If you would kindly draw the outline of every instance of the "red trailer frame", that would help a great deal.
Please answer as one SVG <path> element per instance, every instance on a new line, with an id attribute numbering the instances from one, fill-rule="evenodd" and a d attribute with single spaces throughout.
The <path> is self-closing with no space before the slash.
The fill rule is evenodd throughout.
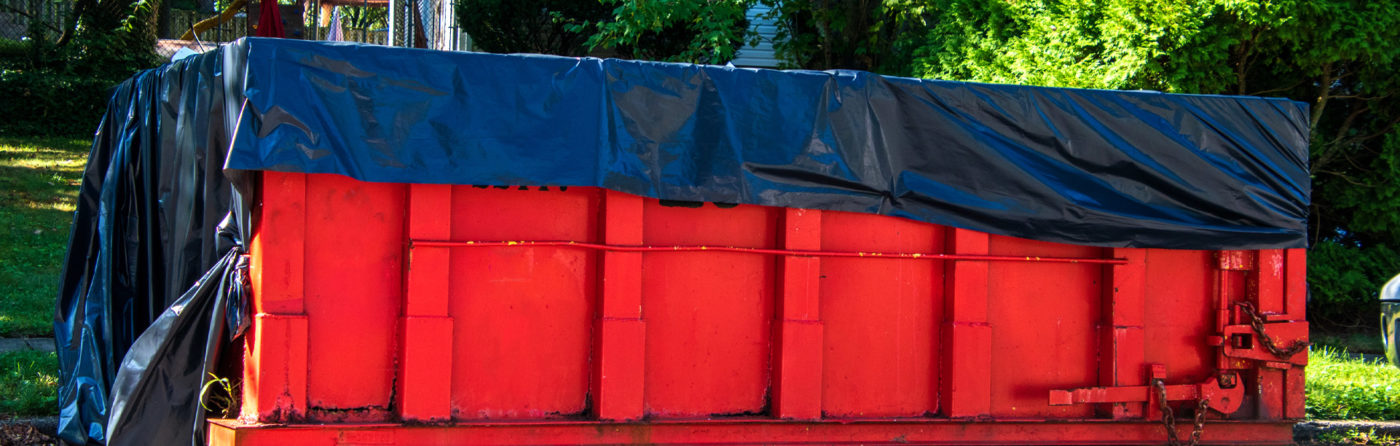
<path id="1" fill-rule="evenodd" d="M 250 250 L 255 320 L 245 340 L 241 418 L 209 422 L 211 444 L 956 443 L 1150 444 L 1164 442 L 1163 406 L 1174 412 L 1179 437 L 1188 437 L 1201 400 L 1209 402 L 1202 438 L 1207 443 L 1288 444 L 1293 420 L 1303 417 L 1303 367 L 1306 363 L 1305 250 L 1207 251 L 1088 247 L 1019 239 L 877 215 L 740 205 L 676 204 L 598 189 L 366 183 L 334 175 L 262 172 L 261 200 Z"/>

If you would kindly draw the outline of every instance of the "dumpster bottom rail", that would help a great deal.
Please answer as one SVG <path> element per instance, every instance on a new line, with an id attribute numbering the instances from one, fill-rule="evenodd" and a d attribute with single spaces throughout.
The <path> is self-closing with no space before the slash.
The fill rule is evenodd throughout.
<path id="1" fill-rule="evenodd" d="M 1162 423 L 1149 421 L 1069 420 L 975 420 L 844 420 L 813 422 L 770 420 L 677 420 L 622 423 L 591 421 L 539 421 L 463 423 L 436 425 L 364 424 L 329 424 L 287 425 L 245 424 L 236 420 L 210 420 L 209 439 L 210 446 L 235 445 L 398 445 L 617 444 L 1067 444 L 1162 444 L 1166 437 Z M 1267 445 L 1292 443 L 1292 421 L 1212 421 L 1204 433 L 1201 444 Z M 1191 426 L 1187 422 L 1177 426 L 1182 439 L 1190 434 Z"/>

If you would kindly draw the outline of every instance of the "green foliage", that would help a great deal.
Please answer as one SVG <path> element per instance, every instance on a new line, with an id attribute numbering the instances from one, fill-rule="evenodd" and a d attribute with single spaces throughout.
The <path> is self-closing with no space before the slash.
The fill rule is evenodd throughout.
<path id="1" fill-rule="evenodd" d="M 55 300 L 73 212 L 90 143 L 80 139 L 56 138 L 16 138 L 0 136 L 0 260 L 0 289 L 5 290 L 4 297 L 0 299 L 0 337 L 29 337 L 52 336 Z"/>
<path id="2" fill-rule="evenodd" d="M 478 47 L 489 52 L 525 52 L 577 56 L 593 53 L 625 58 L 701 63 L 723 63 L 729 61 L 750 35 L 745 13 L 755 0 L 530 0 L 519 2 L 496 0 L 466 0 L 458 3 L 456 11 L 459 21 Z"/>
<path id="3" fill-rule="evenodd" d="M 915 74 L 926 77 L 1053 86 L 1117 89 L 1152 89 L 1173 92 L 1284 96 L 1310 105 L 1312 198 L 1310 242 L 1322 249 L 1309 263 L 1315 299 L 1321 293 L 1324 301 L 1358 303 L 1349 307 L 1317 307 L 1324 317 L 1372 317 L 1374 304 L 1358 296 L 1372 296 L 1383 279 L 1400 271 L 1396 264 L 1366 253 L 1391 252 L 1386 246 L 1400 246 L 1400 147 L 1395 125 L 1400 122 L 1400 85 L 1393 73 L 1400 58 L 1400 2 L 1363 2 L 1347 0 L 1242 2 L 1235 0 L 1173 0 L 1157 2 L 1130 0 L 1079 0 L 995 1 L 937 0 L 930 8 L 935 18 L 914 65 Z M 1359 258 L 1332 257 L 1341 245 L 1350 246 Z"/>
<path id="4" fill-rule="evenodd" d="M 589 36 L 582 32 L 581 25 L 605 19 L 610 9 L 597 0 L 459 0 L 455 9 L 461 29 L 472 36 L 474 45 L 485 51 L 497 53 L 510 53 L 521 52 L 551 54 L 577 57 L 585 55 L 589 49 L 586 43 Z"/>
<path id="5" fill-rule="evenodd" d="M 1354 359 L 1343 350 L 1328 348 L 1314 348 L 1309 354 L 1309 363 L 1305 370 L 1306 410 L 1308 417 L 1316 419 L 1353 420 L 1400 420 L 1400 369 L 1391 366 L 1382 359 L 1374 360 Z"/>
<path id="6" fill-rule="evenodd" d="M 241 406 L 241 381 L 232 380 L 209 373 L 209 378 L 201 388 L 200 397 L 200 405 L 207 413 L 218 418 L 232 418 L 236 417 Z"/>
<path id="7" fill-rule="evenodd" d="M 55 72 L 46 70 L 18 70 L 0 69 L 0 97 L 8 98 L 0 104 L 0 122 L 7 123 L 0 127 L 0 135 L 90 135 L 97 127 L 110 95 L 109 90 L 118 81 Z"/>
<path id="8" fill-rule="evenodd" d="M 51 42 L 42 33 L 24 42 L 0 38 L 0 96 L 8 99 L 0 102 L 0 135 L 91 135 L 96 128 L 105 109 L 111 88 L 138 71 L 156 66 L 160 62 L 153 50 L 154 45 L 133 34 L 136 25 L 128 24 L 127 31 L 99 32 L 83 32 L 61 47 Z"/>
<path id="9" fill-rule="evenodd" d="M 1400 438 L 1384 433 L 1379 433 L 1373 428 L 1362 430 L 1353 428 L 1343 431 L 1330 431 L 1321 433 L 1310 442 L 1298 443 L 1305 445 L 1338 445 L 1367 446 L 1395 446 L 1400 445 Z"/>
<path id="10" fill-rule="evenodd" d="M 1373 329 L 1338 331 L 1325 331 L 1314 328 L 1308 333 L 1309 341 L 1313 347 L 1326 346 L 1341 349 L 1351 352 L 1378 355 L 1385 355 L 1384 345 L 1378 329 Z M 1369 318 L 1373 323 L 1376 317 Z M 1339 325 L 1337 324 L 1322 324 L 1326 325 Z M 1312 326 L 1317 327 L 1318 323 Z"/>
<path id="11" fill-rule="evenodd" d="M 17 416 L 50 416 L 57 415 L 57 391 L 59 383 L 58 364 L 56 355 L 51 352 L 20 351 L 17 352 L 0 353 L 0 395 L 5 395 L 0 400 L 0 416 L 8 415 Z"/>
<path id="12" fill-rule="evenodd" d="M 1322 240 L 1312 247 L 1309 257 L 1308 274 L 1311 296 L 1308 309 L 1309 319 L 1333 327 L 1341 326 L 1377 328 L 1380 308 L 1377 296 L 1380 289 L 1400 268 L 1400 253 L 1384 244 L 1360 246 L 1344 244 L 1329 240 Z"/>
<path id="13" fill-rule="evenodd" d="M 916 49 L 924 44 L 923 35 L 929 23 L 929 0 L 761 0 L 772 8 L 769 18 L 776 19 L 778 29 L 774 44 L 775 51 L 788 67 L 810 69 L 859 69 L 894 75 L 912 75 L 910 64 Z"/>
<path id="14" fill-rule="evenodd" d="M 609 18 L 573 27 L 581 31 L 593 31 L 586 44 L 593 50 L 611 50 L 625 58 L 699 63 L 720 64 L 730 61 L 751 35 L 745 13 L 756 0 L 603 0 L 604 4 L 615 5 Z"/>

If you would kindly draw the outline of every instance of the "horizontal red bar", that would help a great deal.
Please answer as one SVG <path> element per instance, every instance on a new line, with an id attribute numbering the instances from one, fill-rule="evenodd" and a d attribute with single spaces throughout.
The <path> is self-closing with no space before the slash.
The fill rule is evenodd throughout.
<path id="1" fill-rule="evenodd" d="M 462 241 L 412 240 L 409 247 L 442 247 L 465 248 L 502 247 L 566 247 L 621 252 L 731 252 L 766 255 L 814 257 L 845 257 L 936 260 L 1071 263 L 1098 264 L 1127 264 L 1127 259 L 1111 258 L 1087 258 L 1020 256 L 1005 256 L 962 254 L 892 252 L 865 252 L 752 248 L 726 246 L 687 245 L 665 246 L 616 245 L 568 241 Z"/>
<path id="2" fill-rule="evenodd" d="M 485 444 L 497 445 L 528 444 L 819 444 L 1164 444 L 1167 435 L 1161 422 L 1065 421 L 1028 421 L 1020 420 L 979 422 L 959 420 L 801 422 L 764 420 L 616 423 L 573 421 L 494 423 L 469 423 L 431 426 L 322 424 L 318 425 L 247 425 L 235 420 L 210 420 L 208 437 L 210 446 L 235 445 L 245 446 L 299 444 L 448 445 Z M 1292 422 L 1208 421 L 1202 435 L 1203 444 L 1292 444 Z M 1192 426 L 1188 421 L 1177 424 L 1179 438 L 1189 437 Z"/>

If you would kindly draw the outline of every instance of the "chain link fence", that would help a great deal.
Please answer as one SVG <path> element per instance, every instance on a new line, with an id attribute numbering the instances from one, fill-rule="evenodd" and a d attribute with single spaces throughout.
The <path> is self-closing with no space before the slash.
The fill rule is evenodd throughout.
<path id="1" fill-rule="evenodd" d="M 0 0 L 0 38 L 12 41 L 23 41 L 35 38 L 46 38 L 51 39 L 61 34 L 72 8 L 72 0 Z"/>
<path id="2" fill-rule="evenodd" d="M 469 41 L 458 33 L 451 0 L 300 0 L 279 3 L 287 38 L 343 41 L 373 44 L 453 50 L 461 49 L 458 42 Z M 160 11 L 158 40 L 154 51 L 167 59 L 183 48 L 201 52 L 255 33 L 262 0 L 164 0 L 167 4 Z M 0 0 L 0 47 L 38 38 L 51 42 L 70 27 L 75 0 Z"/>

